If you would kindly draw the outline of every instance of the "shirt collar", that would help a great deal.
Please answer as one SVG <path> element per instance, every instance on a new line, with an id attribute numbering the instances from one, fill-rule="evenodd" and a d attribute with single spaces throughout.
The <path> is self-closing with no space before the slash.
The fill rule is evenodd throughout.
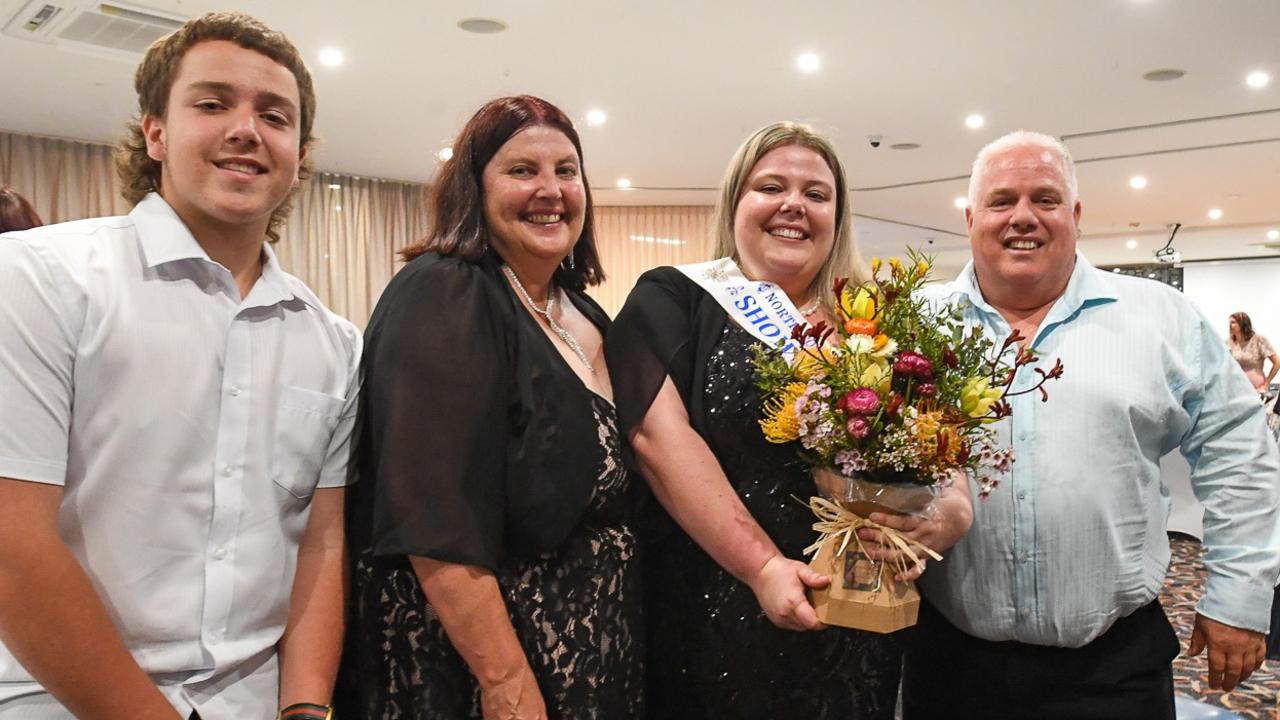
<path id="1" fill-rule="evenodd" d="M 1113 279 L 1106 272 L 1098 271 L 1077 248 L 1073 271 L 1063 295 L 1058 298 L 1042 325 L 1061 320 L 1073 314 L 1089 302 L 1116 300 L 1117 296 Z M 973 261 L 970 260 L 953 283 L 950 292 L 964 295 L 974 307 L 990 313 L 998 312 L 984 298 L 979 287 Z"/>
<path id="2" fill-rule="evenodd" d="M 129 214 L 138 229 L 138 237 L 147 268 L 175 261 L 189 259 L 212 261 L 173 209 L 158 193 L 153 192 L 146 195 Z"/>
<path id="3" fill-rule="evenodd" d="M 223 267 L 211 259 L 170 205 L 157 193 L 151 192 L 128 214 L 138 228 L 138 238 L 147 268 L 181 260 L 199 260 L 219 267 Z M 323 306 L 311 292 L 295 292 L 294 283 L 290 283 L 270 245 L 263 242 L 264 260 L 260 277 L 244 302 L 254 306 L 270 306 L 296 298 L 317 309 Z"/>

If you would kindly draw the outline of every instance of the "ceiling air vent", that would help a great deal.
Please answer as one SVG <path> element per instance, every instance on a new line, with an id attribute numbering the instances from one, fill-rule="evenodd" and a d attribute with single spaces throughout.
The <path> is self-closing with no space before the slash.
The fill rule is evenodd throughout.
<path id="1" fill-rule="evenodd" d="M 52 44 L 62 49 L 102 56 L 122 58 L 134 61 L 156 40 L 181 26 L 186 19 L 176 15 L 121 2 L 85 0 L 79 2 L 31 0 L 7 23 L 3 31 L 6 35 Z"/>

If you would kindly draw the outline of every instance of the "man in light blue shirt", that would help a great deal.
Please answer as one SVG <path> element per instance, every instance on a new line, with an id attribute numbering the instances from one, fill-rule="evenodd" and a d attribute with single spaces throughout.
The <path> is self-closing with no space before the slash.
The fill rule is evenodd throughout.
<path id="1" fill-rule="evenodd" d="M 1159 458 L 1179 448 L 1191 464 L 1193 489 L 1205 507 L 1205 563 L 1209 574 L 1188 652 L 1194 656 L 1207 646 L 1211 686 L 1231 689 L 1262 663 L 1272 594 L 1280 568 L 1280 462 L 1253 389 L 1205 318 L 1178 291 L 1158 283 L 1099 271 L 1075 250 L 1081 211 L 1072 161 L 1064 146 L 1047 136 L 1019 131 L 993 142 L 975 160 L 966 213 L 973 258 L 955 282 L 937 288 L 937 297 L 966 304 L 965 317 L 998 343 L 1017 329 L 1046 363 L 1061 359 L 1066 371 L 1042 404 L 1038 392 L 1011 398 L 1013 414 L 1000 429 L 1017 454 L 1011 471 L 990 497 L 975 501 L 972 531 L 920 580 L 926 602 L 906 655 L 904 706 L 906 720 L 947 717 L 1128 718 L 1174 718 L 1171 661 L 1178 653 L 1178 641 L 1156 599 L 1171 556 L 1166 531 L 1168 493 L 1160 481 Z M 1038 380 L 1031 365 L 1014 380 L 1015 391 Z"/>

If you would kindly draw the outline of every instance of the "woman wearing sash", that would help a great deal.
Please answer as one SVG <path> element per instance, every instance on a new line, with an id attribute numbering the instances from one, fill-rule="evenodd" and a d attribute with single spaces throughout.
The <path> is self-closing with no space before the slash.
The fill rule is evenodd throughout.
<path id="1" fill-rule="evenodd" d="M 718 202 L 715 226 L 718 262 L 648 271 L 641 277 L 611 329 L 606 349 L 615 380 L 620 425 L 632 444 L 636 463 L 663 507 L 646 514 L 642 539 L 648 655 L 649 717 L 657 719 L 727 717 L 748 720 L 893 718 L 900 668 L 899 651 L 892 637 L 820 625 L 804 592 L 829 581 L 806 566 L 801 552 L 814 538 L 810 509 L 796 499 L 812 496 L 814 484 L 794 445 L 770 445 L 759 428 L 760 402 L 751 361 L 752 345 L 786 336 L 800 317 L 810 323 L 833 317 L 828 290 L 834 278 L 866 279 L 853 239 L 844 173 L 830 143 L 804 126 L 780 122 L 757 131 L 739 149 L 729 165 Z M 936 522 L 906 524 L 907 535 L 937 549 L 951 546 L 967 528 L 971 514 L 967 492 Z"/>
<path id="2" fill-rule="evenodd" d="M 353 561 L 351 617 L 339 693 L 342 717 L 364 720 L 632 718 L 642 716 L 642 648 L 639 588 L 632 533 L 626 514 L 629 476 L 621 461 L 609 370 L 602 355 L 608 317 L 582 290 L 604 279 L 593 236 L 590 193 L 583 173 L 580 140 L 567 116 L 546 101 L 522 95 L 494 100 L 481 108 L 462 131 L 430 189 L 430 229 L 426 242 L 403 251 L 408 262 L 385 290 L 369 322 L 355 465 L 359 473 L 349 512 Z"/>

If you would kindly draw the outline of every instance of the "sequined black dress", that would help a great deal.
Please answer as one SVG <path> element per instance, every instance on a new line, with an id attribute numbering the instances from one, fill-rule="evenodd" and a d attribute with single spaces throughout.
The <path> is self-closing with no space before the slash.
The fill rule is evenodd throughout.
<path id="1" fill-rule="evenodd" d="M 553 720 L 610 720 L 643 716 L 643 638 L 639 573 L 631 524 L 631 476 L 623 462 L 614 406 L 586 388 L 517 300 L 493 263 L 476 265 L 425 255 L 405 266 L 384 294 L 366 332 L 365 375 L 354 463 L 360 475 L 348 502 L 352 597 L 347 641 L 336 696 L 340 717 L 356 720 L 460 720 L 481 717 L 476 680 L 447 637 L 408 560 L 410 554 L 490 569 L 497 580 L 511 621 Z M 605 333 L 608 317 L 585 295 L 569 293 L 570 300 Z"/>
<path id="2" fill-rule="evenodd" d="M 724 571 L 657 507 L 643 525 L 649 718 L 734 718 L 738 720 L 892 719 L 900 672 L 900 652 L 893 637 L 836 628 L 805 634 L 778 629 L 766 618 L 751 590 Z M 624 431 L 639 422 L 667 373 L 680 391 L 694 427 L 711 448 L 748 510 L 786 555 L 797 560 L 813 538 L 811 511 L 793 498 L 812 495 L 812 479 L 791 445 L 773 445 L 765 441 L 757 423 L 760 405 L 749 349 L 755 339 L 729 320 L 713 299 L 673 268 L 661 268 L 644 274 L 613 325 L 607 346 Z"/>

